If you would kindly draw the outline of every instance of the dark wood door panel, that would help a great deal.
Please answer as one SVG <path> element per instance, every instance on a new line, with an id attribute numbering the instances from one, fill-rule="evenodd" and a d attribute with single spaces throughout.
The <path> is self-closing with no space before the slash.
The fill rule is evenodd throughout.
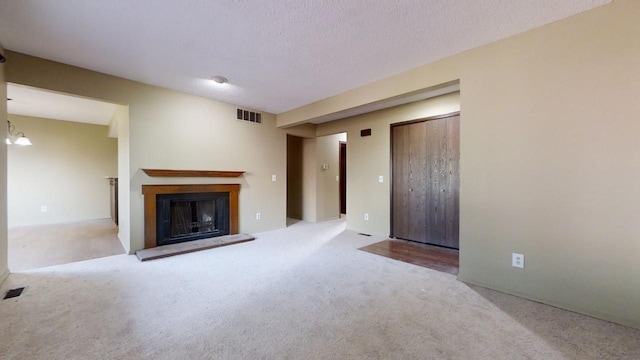
<path id="1" fill-rule="evenodd" d="M 448 148 L 447 153 L 448 157 L 447 166 L 447 170 L 449 175 L 446 190 L 446 237 L 445 246 L 459 249 L 459 210 L 460 188 L 460 175 L 459 171 L 460 155 L 460 115 L 453 117 L 447 119 L 447 144 Z"/>
<path id="2" fill-rule="evenodd" d="M 431 244 L 444 245 L 446 237 L 446 217 L 445 193 L 446 189 L 445 184 L 448 179 L 446 172 L 447 163 L 446 159 L 447 145 L 447 118 L 424 122 L 427 126 L 427 138 L 426 155 L 429 165 L 426 171 L 427 185 L 426 209 L 427 223 L 427 229 L 426 242 Z"/>
<path id="3" fill-rule="evenodd" d="M 460 120 L 458 115 L 450 117 L 430 120 L 392 127 L 392 236 L 399 238 L 454 248 L 459 248 L 459 168 Z"/>
<path id="4" fill-rule="evenodd" d="M 428 241 L 426 230 L 428 226 L 428 219 L 424 215 L 427 211 L 426 207 L 428 194 L 427 183 L 425 176 L 428 167 L 427 158 L 427 129 L 426 122 L 422 122 L 409 125 L 409 181 L 408 185 L 409 189 L 408 197 L 409 209 L 409 239 L 421 242 Z"/>
<path id="5" fill-rule="evenodd" d="M 409 179 L 409 130 L 408 126 L 392 127 L 392 172 L 393 176 L 392 191 L 392 236 L 400 238 L 408 238 L 409 234 L 409 187 L 408 189 Z"/>

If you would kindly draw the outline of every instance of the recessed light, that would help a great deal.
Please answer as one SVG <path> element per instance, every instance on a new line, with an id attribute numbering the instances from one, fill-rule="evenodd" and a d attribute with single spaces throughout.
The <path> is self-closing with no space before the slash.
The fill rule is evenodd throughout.
<path id="1" fill-rule="evenodd" d="M 216 83 L 223 84 L 228 82 L 228 79 L 222 76 L 216 75 L 217 76 L 213 76 L 212 78 Z"/>

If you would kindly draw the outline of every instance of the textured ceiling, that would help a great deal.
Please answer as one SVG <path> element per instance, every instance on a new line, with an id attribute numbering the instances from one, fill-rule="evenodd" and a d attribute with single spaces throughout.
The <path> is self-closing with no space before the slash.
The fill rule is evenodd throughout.
<path id="1" fill-rule="evenodd" d="M 280 113 L 475 47 L 558 20 L 609 2 L 605 0 L 430 0 L 284 0 L 280 1 L 130 0 L 17 0 L 0 2 L 0 42 L 8 49 L 142 82 L 215 99 L 258 110 Z M 224 75 L 231 83 L 220 86 L 209 79 L 214 75 Z"/>

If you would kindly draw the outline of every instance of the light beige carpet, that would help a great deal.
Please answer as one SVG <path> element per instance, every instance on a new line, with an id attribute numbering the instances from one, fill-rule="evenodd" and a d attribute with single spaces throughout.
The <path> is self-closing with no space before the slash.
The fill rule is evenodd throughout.
<path id="1" fill-rule="evenodd" d="M 23 297 L 0 302 L 0 358 L 5 359 L 640 359 L 640 331 L 462 283 L 455 276 L 360 251 L 356 248 L 384 240 L 380 237 L 366 237 L 344 230 L 344 220 L 317 224 L 297 223 L 286 229 L 258 234 L 255 241 L 142 263 L 133 256 L 121 255 L 12 274 L 2 288 L 29 285 Z"/>
<path id="2" fill-rule="evenodd" d="M 13 227 L 8 230 L 8 241 L 9 267 L 11 271 L 19 271 L 35 269 L 47 266 L 62 264 L 126 253 L 117 236 L 117 227 L 111 219 L 98 219 L 86 221 L 58 224 Z"/>

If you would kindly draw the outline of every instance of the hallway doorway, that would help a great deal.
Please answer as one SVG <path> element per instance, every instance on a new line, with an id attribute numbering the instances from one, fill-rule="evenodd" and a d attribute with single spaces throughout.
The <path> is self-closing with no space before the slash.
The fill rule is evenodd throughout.
<path id="1" fill-rule="evenodd" d="M 119 175 L 118 162 L 119 146 L 114 124 L 117 111 L 124 107 L 116 104 L 9 83 L 7 87 L 8 99 L 7 105 L 8 119 L 14 128 L 30 138 L 32 145 L 22 146 L 12 138 L 7 143 L 7 258 L 10 271 L 19 271 L 125 253 L 123 246 L 118 236 L 115 195 L 111 184 Z"/>

